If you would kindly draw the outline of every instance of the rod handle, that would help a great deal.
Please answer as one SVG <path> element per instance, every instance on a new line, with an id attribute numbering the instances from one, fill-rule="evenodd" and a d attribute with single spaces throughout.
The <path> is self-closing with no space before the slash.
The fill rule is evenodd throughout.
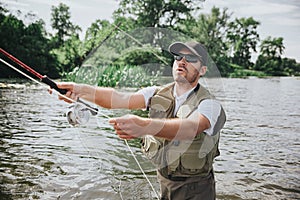
<path id="1" fill-rule="evenodd" d="M 42 76 L 44 77 L 41 79 L 42 82 L 48 85 L 52 88 L 59 92 L 59 93 L 64 95 L 65 94 L 66 94 L 68 90 L 64 89 L 58 88 L 56 83 L 52 80 L 46 76 Z"/>
<path id="2" fill-rule="evenodd" d="M 64 89 L 58 88 L 56 83 L 45 75 L 44 77 L 40 80 L 44 83 L 48 85 L 52 88 L 59 92 L 59 93 L 64 95 L 65 94 L 66 94 L 68 90 Z M 79 99 L 78 98 L 78 102 L 82 103 L 83 104 L 89 108 L 92 115 L 97 115 L 98 111 L 98 109 L 96 108 L 94 108 L 88 104 Z"/>

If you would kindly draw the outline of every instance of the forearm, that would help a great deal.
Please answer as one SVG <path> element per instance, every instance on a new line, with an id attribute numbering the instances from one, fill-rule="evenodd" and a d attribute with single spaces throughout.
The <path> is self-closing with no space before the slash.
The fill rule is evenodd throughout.
<path id="1" fill-rule="evenodd" d="M 199 127 L 198 121 L 197 121 L 190 119 L 168 119 L 164 120 L 158 119 L 149 119 L 152 128 L 149 129 L 149 134 L 155 136 L 167 139 L 168 140 L 190 140 L 194 138 L 201 130 Z"/>
<path id="2" fill-rule="evenodd" d="M 80 84 L 75 87 L 77 87 L 76 92 L 78 92 L 80 97 L 81 98 L 96 104 L 102 107 L 111 109 L 112 108 L 118 108 L 122 107 L 120 102 L 122 102 L 119 100 L 123 99 L 124 100 L 124 96 L 123 98 L 121 97 L 122 95 L 112 88 L 100 87 L 87 85 L 83 84 Z M 123 101 L 122 105 L 125 106 L 124 102 Z"/>
<path id="3" fill-rule="evenodd" d="M 168 119 L 145 118 L 134 115 L 126 115 L 122 117 L 110 119 L 109 123 L 113 124 L 114 128 L 119 136 L 124 139 L 134 138 L 141 137 L 145 135 L 151 135 L 167 139 L 168 140 L 192 140 L 197 134 L 201 133 L 210 126 L 209 121 L 202 115 L 195 114 L 186 119 L 178 119 L 180 118 Z"/>
<path id="4" fill-rule="evenodd" d="M 138 95 L 131 93 L 124 92 L 120 92 L 112 88 L 100 87 L 81 84 L 79 85 L 78 85 L 80 96 L 80 98 L 82 98 L 86 100 L 96 104 L 102 107 L 110 109 L 117 109 L 121 108 L 128 109 L 137 109 L 144 108 L 145 106 L 144 100 L 142 95 Z"/>
<path id="5" fill-rule="evenodd" d="M 156 127 L 156 130 L 152 129 L 155 131 L 150 131 L 150 135 L 152 135 L 170 140 L 189 140 L 194 139 L 194 138 L 197 134 L 201 134 L 202 132 L 210 127 L 210 123 L 208 119 L 204 116 L 203 115 L 196 112 L 195 112 L 187 118 L 182 119 L 178 118 L 168 119 L 149 119 L 151 124 L 152 124 L 152 127 Z"/>
<path id="6" fill-rule="evenodd" d="M 114 91 L 114 89 L 87 85 L 85 84 L 76 84 L 74 87 L 74 93 L 78 94 L 78 97 L 96 104 L 106 108 L 111 108 L 111 100 L 112 94 Z"/>

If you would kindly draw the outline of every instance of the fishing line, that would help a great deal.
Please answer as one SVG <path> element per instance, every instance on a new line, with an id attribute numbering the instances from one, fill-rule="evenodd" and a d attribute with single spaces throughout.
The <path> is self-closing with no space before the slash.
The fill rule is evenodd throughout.
<path id="1" fill-rule="evenodd" d="M 114 25 L 115 27 L 116 28 L 121 32 L 137 43 L 143 47 L 144 47 L 144 44 L 142 43 L 132 36 L 124 31 L 118 26 Z M 155 55 L 158 59 L 164 63 L 164 64 L 169 65 L 169 63 L 168 63 L 164 60 L 155 52 L 151 49 L 150 48 L 151 54 L 152 52 L 154 56 Z"/>
<path id="2" fill-rule="evenodd" d="M 9 67 L 13 69 L 19 73 L 23 75 L 29 79 L 40 85 L 42 85 L 44 88 L 44 85 L 40 82 L 31 77 L 20 70 L 16 68 L 2 59 L 0 57 L 0 61 Z"/>
<path id="3" fill-rule="evenodd" d="M 148 178 L 140 164 L 131 148 L 130 147 L 127 140 L 125 139 L 124 138 L 125 143 L 127 146 L 132 156 L 140 169 L 143 175 L 149 184 L 155 195 L 158 200 L 159 198 L 159 196 L 157 192 Z"/>
<path id="4" fill-rule="evenodd" d="M 142 167 L 136 157 L 134 153 L 129 145 L 127 140 L 125 139 L 124 141 L 130 152 L 135 161 L 143 175 L 149 184 L 155 195 L 158 200 L 159 198 L 158 194 L 153 185 L 144 171 Z M 6 65 L 24 76 L 38 84 L 42 86 L 42 87 L 46 87 L 45 85 L 31 77 L 25 73 L 0 58 L 0 61 Z M 95 110 L 91 107 L 87 107 L 87 105 L 80 102 L 74 100 L 56 91 L 57 94 L 62 97 L 74 103 L 78 103 L 86 107 L 86 109 L 89 109 L 95 111 L 99 114 L 108 119 L 112 119 L 109 116 L 101 112 L 98 111 L 100 110 Z M 48 86 L 47 89 L 49 89 Z"/>
<path id="5" fill-rule="evenodd" d="M 0 57 L 0 61 L 9 67 L 26 77 L 31 80 L 43 87 L 49 90 L 49 88 L 40 82 L 30 76 L 13 66 L 2 59 Z M 55 90 L 53 91 L 56 92 L 58 96 L 62 97 L 72 102 L 72 103 L 76 103 L 81 104 L 87 108 L 85 109 L 88 109 L 94 112 L 98 112 L 101 115 L 107 118 L 108 118 L 108 116 L 91 107 L 87 107 L 86 105 L 81 102 L 76 101 L 62 94 Z"/>
<path id="6" fill-rule="evenodd" d="M 58 88 L 55 82 L 50 79 L 46 76 L 43 76 L 19 60 L 0 48 L 0 52 L 13 61 L 37 77 L 42 81 L 39 82 L 21 71 L 16 68 L 8 63 L 1 59 L 1 63 L 2 62 L 11 68 L 33 81 L 40 85 L 45 86 L 40 82 L 42 82 L 48 85 L 52 88 L 57 91 L 59 96 L 64 98 L 75 104 L 73 112 L 74 116 L 70 111 L 67 115 L 70 124 L 77 125 L 78 121 L 83 113 L 83 118 L 85 113 L 79 111 L 89 110 L 93 116 L 99 114 L 108 119 L 112 119 L 109 116 L 101 112 L 97 109 L 93 108 L 89 105 L 83 102 L 78 99 L 76 101 L 64 95 L 68 91 L 63 89 Z M 97 47 L 92 51 L 87 56 L 85 60 L 93 55 L 96 50 L 103 45 L 106 40 L 111 36 L 113 32 L 117 29 L 134 41 L 143 47 L 144 45 L 132 36 L 124 31 L 119 27 L 121 23 L 117 24 L 119 25 L 114 25 L 115 27 Z M 126 145 L 139 168 L 145 178 L 149 184 L 155 195 L 158 200 L 159 196 L 143 169 L 136 157 L 134 153 L 129 145 L 127 140 L 124 140 Z M 156 52 L 152 51 L 155 56 L 165 64 L 168 65 L 168 63 L 161 58 Z M 76 111 L 78 111 L 79 118 L 76 117 Z M 85 115 L 85 120 L 87 116 Z M 74 109 L 76 108 L 79 110 Z M 77 107 L 76 106 L 77 103 Z"/>

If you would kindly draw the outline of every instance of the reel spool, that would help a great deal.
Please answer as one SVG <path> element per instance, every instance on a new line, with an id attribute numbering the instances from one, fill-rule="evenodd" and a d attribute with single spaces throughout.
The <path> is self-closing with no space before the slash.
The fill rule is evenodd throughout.
<path id="1" fill-rule="evenodd" d="M 86 106 L 81 104 L 82 103 L 75 103 L 69 107 L 69 109 L 66 114 L 67 119 L 70 125 L 75 126 L 86 124 L 89 120 L 91 116 L 91 112 Z"/>

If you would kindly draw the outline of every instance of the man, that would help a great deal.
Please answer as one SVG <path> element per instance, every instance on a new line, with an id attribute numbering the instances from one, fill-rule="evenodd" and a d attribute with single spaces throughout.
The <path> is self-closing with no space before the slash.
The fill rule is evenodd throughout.
<path id="1" fill-rule="evenodd" d="M 225 114 L 221 105 L 214 98 L 199 82 L 200 77 L 206 73 L 207 67 L 207 52 L 204 46 L 199 43 L 193 42 L 183 43 L 177 42 L 170 45 L 169 49 L 170 53 L 174 55 L 173 74 L 174 82 L 161 87 L 149 87 L 132 94 L 118 92 L 112 88 L 94 87 L 88 85 L 71 83 L 59 83 L 57 87 L 68 90 L 66 96 L 73 99 L 82 98 L 109 109 L 121 108 L 134 109 L 149 109 L 149 118 L 144 118 L 133 115 L 129 115 L 109 120 L 120 138 L 125 139 L 142 138 L 143 142 L 142 149 L 145 154 L 153 163 L 157 168 L 158 179 L 160 183 L 161 193 L 161 199 L 178 200 L 188 199 L 199 200 L 199 199 L 208 200 L 216 198 L 215 187 L 215 183 L 213 171 L 213 161 L 215 157 L 219 155 L 218 145 L 221 127 L 223 128 L 225 121 Z M 60 98 L 68 102 L 68 100 L 61 97 Z"/>

